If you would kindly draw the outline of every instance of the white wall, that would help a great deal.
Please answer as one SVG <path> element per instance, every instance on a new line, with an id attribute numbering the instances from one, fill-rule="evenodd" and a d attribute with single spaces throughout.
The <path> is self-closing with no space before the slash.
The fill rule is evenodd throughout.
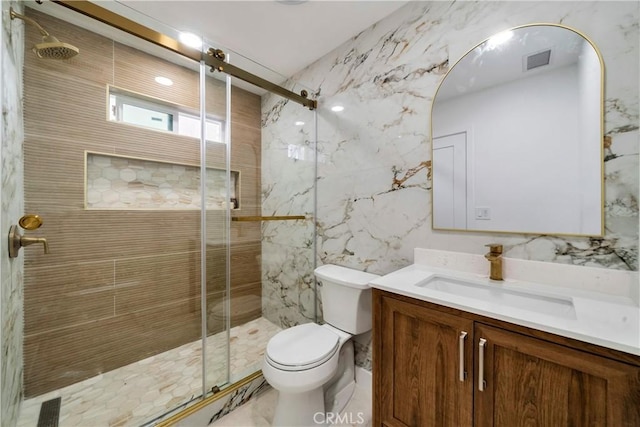
<path id="1" fill-rule="evenodd" d="M 469 150 L 471 186 L 468 190 L 468 230 L 526 231 L 545 233 L 598 234 L 601 227 L 589 230 L 581 229 L 582 195 L 600 200 L 599 184 L 584 192 L 580 177 L 591 175 L 597 183 L 600 173 L 599 169 L 581 170 L 580 137 L 578 115 L 579 110 L 578 69 L 575 65 L 550 71 L 437 103 L 433 111 L 433 137 L 466 130 L 470 133 Z M 491 213 L 490 220 L 476 220 L 474 207 L 488 207 Z M 595 214 L 600 214 L 601 209 L 596 209 Z M 599 161 L 599 153 L 594 161 Z"/>

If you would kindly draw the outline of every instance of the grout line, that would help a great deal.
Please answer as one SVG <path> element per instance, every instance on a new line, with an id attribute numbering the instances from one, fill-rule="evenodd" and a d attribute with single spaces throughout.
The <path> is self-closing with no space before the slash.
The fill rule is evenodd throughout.
<path id="1" fill-rule="evenodd" d="M 148 255 L 142 255 L 118 258 L 107 258 L 103 260 L 87 261 L 83 261 L 67 262 L 53 265 L 43 266 L 28 266 L 30 271 L 38 271 L 47 270 L 53 268 L 60 268 L 72 266 L 80 266 L 90 264 L 97 264 L 113 262 L 124 262 L 136 260 L 141 260 L 149 258 L 162 257 L 166 257 L 179 255 L 200 254 L 199 250 L 189 250 L 187 251 L 169 252 L 165 253 Z"/>
<path id="2" fill-rule="evenodd" d="M 113 297 L 112 295 L 113 301 L 113 317 L 116 317 L 116 261 L 114 258 L 113 263 L 113 277 L 112 275 L 113 283 Z"/>

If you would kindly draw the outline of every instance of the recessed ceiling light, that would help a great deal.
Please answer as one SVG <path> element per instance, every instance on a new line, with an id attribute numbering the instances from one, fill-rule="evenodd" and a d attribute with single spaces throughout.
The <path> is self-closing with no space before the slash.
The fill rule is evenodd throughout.
<path id="1" fill-rule="evenodd" d="M 302 126 L 306 123 L 302 121 L 296 121 L 295 124 L 297 126 Z"/>
<path id="2" fill-rule="evenodd" d="M 173 85 L 173 81 L 170 79 L 166 77 L 161 76 L 157 76 L 154 80 L 159 84 L 166 86 L 170 86 Z"/>
<path id="3" fill-rule="evenodd" d="M 340 105 L 336 105 L 332 107 L 331 106 L 331 110 L 335 112 L 340 112 L 344 110 L 344 106 Z"/>
<path id="4" fill-rule="evenodd" d="M 196 35 L 192 33 L 186 32 L 181 32 L 179 38 L 181 42 L 190 47 L 197 48 L 195 49 L 200 49 L 202 46 L 202 39 Z"/>

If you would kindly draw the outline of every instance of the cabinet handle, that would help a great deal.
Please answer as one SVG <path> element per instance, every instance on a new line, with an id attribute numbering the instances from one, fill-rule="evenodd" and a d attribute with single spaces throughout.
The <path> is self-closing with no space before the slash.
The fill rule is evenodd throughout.
<path id="1" fill-rule="evenodd" d="M 463 383 L 466 379 L 467 375 L 464 368 L 465 366 L 464 355 L 465 341 L 468 334 L 464 331 L 461 331 L 459 338 L 459 381 Z"/>
<path id="2" fill-rule="evenodd" d="M 484 358 L 485 354 L 486 339 L 480 338 L 479 343 L 479 351 L 478 374 L 478 383 L 479 381 L 478 387 L 479 391 L 483 391 L 486 387 L 486 382 L 484 379 Z"/>

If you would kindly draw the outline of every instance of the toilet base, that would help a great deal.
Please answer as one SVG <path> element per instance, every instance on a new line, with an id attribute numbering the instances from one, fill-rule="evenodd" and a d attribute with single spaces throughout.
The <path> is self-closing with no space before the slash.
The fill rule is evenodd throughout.
<path id="1" fill-rule="evenodd" d="M 328 400 L 332 398 L 325 393 L 325 412 L 330 413 L 337 414 L 343 411 L 352 397 L 354 393 L 356 385 L 355 381 L 353 381 L 344 387 L 334 395 L 332 400 Z"/>
<path id="2" fill-rule="evenodd" d="M 307 427 L 326 426 L 325 419 L 324 396 L 322 387 L 303 393 L 289 393 L 278 391 L 279 394 L 273 422 L 273 427 Z"/>
<path id="3" fill-rule="evenodd" d="M 324 392 L 325 408 L 326 412 L 336 414 L 342 411 L 352 397 L 355 387 L 355 366 L 354 347 L 353 342 L 350 340 L 343 344 L 340 353 L 338 368 L 336 372 L 330 381 L 324 385 Z"/>

